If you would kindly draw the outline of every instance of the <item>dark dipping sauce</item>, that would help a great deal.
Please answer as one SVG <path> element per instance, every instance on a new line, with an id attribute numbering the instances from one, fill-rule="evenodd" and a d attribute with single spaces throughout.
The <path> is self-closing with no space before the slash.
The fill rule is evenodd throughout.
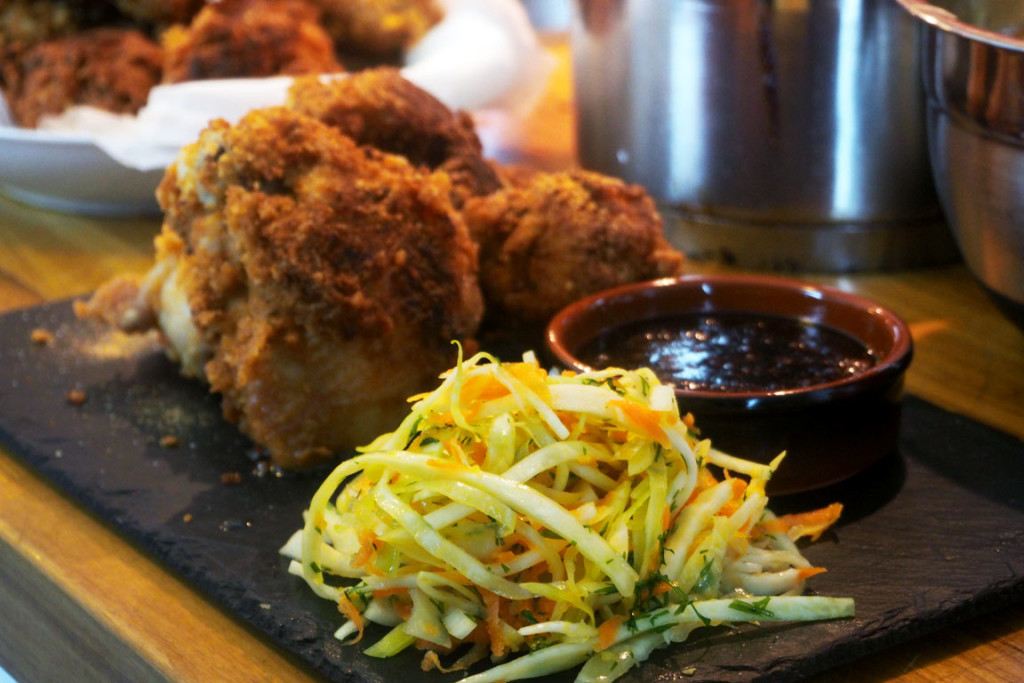
<path id="1" fill-rule="evenodd" d="M 663 381 L 685 390 L 715 392 L 775 392 L 809 387 L 831 382 L 860 373 L 876 364 L 876 359 L 867 347 L 847 334 L 825 326 L 785 317 L 737 312 L 697 313 L 647 319 L 617 327 L 587 343 L 576 355 L 587 366 L 599 369 L 612 366 L 627 368 L 649 367 Z"/>

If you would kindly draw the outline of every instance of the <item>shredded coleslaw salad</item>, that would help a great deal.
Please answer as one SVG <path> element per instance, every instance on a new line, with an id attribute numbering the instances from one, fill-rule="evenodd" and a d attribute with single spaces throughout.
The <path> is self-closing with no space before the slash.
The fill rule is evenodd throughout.
<path id="1" fill-rule="evenodd" d="M 609 369 L 579 374 L 546 372 L 531 353 L 513 364 L 481 352 L 459 362 L 433 392 L 414 398 L 410 414 L 395 431 L 381 436 L 332 472 L 314 495 L 301 528 L 281 550 L 292 559 L 289 571 L 303 577 L 316 594 L 336 603 L 345 620 L 335 636 L 351 643 L 361 638 L 368 621 L 391 629 L 364 652 L 383 658 L 414 646 L 425 650 L 424 669 L 461 670 L 489 657 L 493 666 L 462 680 L 468 683 L 525 679 L 580 666 L 576 681 L 613 681 L 665 644 L 684 641 L 695 628 L 722 623 L 819 620 L 853 616 L 853 599 L 802 595 L 806 580 L 825 569 L 811 566 L 795 542 L 801 537 L 817 538 L 841 514 L 839 504 L 802 514 L 777 517 L 767 508 L 766 484 L 783 456 L 766 466 L 718 452 L 695 434 L 690 416 L 680 416 L 673 390 L 647 370 Z"/>

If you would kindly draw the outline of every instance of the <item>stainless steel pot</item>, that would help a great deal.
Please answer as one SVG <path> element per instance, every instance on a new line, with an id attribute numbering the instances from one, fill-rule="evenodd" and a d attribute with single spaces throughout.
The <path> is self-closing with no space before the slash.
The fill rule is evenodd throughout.
<path id="1" fill-rule="evenodd" d="M 779 269 L 846 271 L 891 268 L 951 261 L 957 256 L 934 191 L 928 161 L 916 39 L 912 20 L 894 0 L 574 0 L 571 31 L 578 110 L 578 143 L 581 165 L 644 185 L 662 207 L 670 240 L 693 257 L 722 259 L 747 266 Z"/>
<path id="2" fill-rule="evenodd" d="M 1018 0 L 932 0 L 899 0 L 920 25 L 924 88 L 927 96 L 927 131 L 934 175 L 942 204 L 967 265 L 1009 317 L 1024 330 L 1024 4 Z"/>

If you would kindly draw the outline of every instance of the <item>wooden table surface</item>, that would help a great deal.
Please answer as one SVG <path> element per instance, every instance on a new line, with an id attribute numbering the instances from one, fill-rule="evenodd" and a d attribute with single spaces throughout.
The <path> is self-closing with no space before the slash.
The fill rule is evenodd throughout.
<path id="1" fill-rule="evenodd" d="M 67 680 L 298 681 L 316 679 L 303 664 L 276 649 L 45 482 L 8 453 L 0 454 L 0 664 L 22 682 Z M 911 325 L 917 353 L 907 376 L 908 392 L 1024 439 L 1024 334 L 1004 319 L 961 265 L 902 272 L 837 276 L 801 274 L 807 280 L 836 285 L 872 298 L 896 311 Z M 61 214 L 29 207 L 0 196 L 0 313 L 90 291 L 115 273 L 144 271 L 150 264 L 160 217 L 108 219 Z M 823 681 L 1024 681 L 1024 605 L 1016 604 L 974 621 L 951 627 L 818 677 Z M 554 57 L 554 67 L 541 100 L 529 112 L 482 112 L 478 118 L 482 138 L 493 158 L 551 169 L 568 168 L 575 163 L 571 81 L 567 49 L 561 36 L 545 35 L 543 41 Z M 692 271 L 717 270 L 711 264 L 691 264 Z"/>

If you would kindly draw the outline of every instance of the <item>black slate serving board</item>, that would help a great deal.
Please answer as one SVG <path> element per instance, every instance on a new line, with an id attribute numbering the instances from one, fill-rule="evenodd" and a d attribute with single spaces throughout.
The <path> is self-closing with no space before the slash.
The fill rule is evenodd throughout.
<path id="1" fill-rule="evenodd" d="M 289 575 L 277 550 L 300 524 L 302 511 L 327 470 L 281 476 L 258 463 L 251 444 L 220 417 L 219 403 L 203 386 L 182 378 L 152 340 L 127 338 L 75 318 L 68 300 L 0 316 L 0 443 L 72 497 L 280 647 L 301 657 L 328 680 L 366 682 L 421 678 L 417 653 L 377 661 L 331 638 L 340 618 L 332 605 L 314 597 L 300 579 Z M 624 680 L 789 681 L 815 673 L 1024 598 L 1024 444 L 1019 440 L 910 396 L 905 400 L 900 449 L 853 480 L 826 490 L 771 501 L 776 512 L 806 509 L 837 500 L 846 505 L 842 524 L 804 552 L 814 563 L 830 569 L 812 581 L 815 593 L 856 598 L 857 616 L 850 620 L 715 630 L 660 652 Z M 40 327 L 54 334 L 50 344 L 33 343 L 30 333 Z M 85 402 L 77 405 L 67 399 L 73 388 L 84 392 Z M 452 681 L 462 676 L 431 674 L 429 680 Z M 160 445 L 164 436 L 177 436 L 178 446 Z M 224 483 L 222 476 L 238 472 L 240 483 Z M 372 631 L 362 647 L 376 640 Z"/>

